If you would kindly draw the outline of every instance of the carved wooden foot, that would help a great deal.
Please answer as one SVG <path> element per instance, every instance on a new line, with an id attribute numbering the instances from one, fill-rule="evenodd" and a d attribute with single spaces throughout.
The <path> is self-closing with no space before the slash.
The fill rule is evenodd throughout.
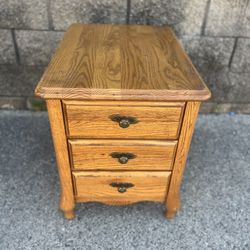
<path id="1" fill-rule="evenodd" d="M 167 219 L 171 219 L 175 217 L 177 212 L 180 208 L 181 207 L 180 194 L 178 191 L 175 195 L 176 196 L 172 199 L 169 199 L 166 204 L 166 209 L 165 216 Z"/>
<path id="2" fill-rule="evenodd" d="M 60 208 L 63 213 L 65 218 L 68 219 L 73 219 L 75 216 L 74 212 L 75 202 L 67 196 L 62 192 L 61 195 L 60 204 Z"/>
<path id="3" fill-rule="evenodd" d="M 165 216 L 167 219 L 171 219 L 175 217 L 178 210 L 172 210 L 166 209 Z"/>
<path id="4" fill-rule="evenodd" d="M 70 219 L 69 220 L 74 218 L 75 216 L 74 210 L 70 210 L 68 211 L 63 211 L 64 216 L 66 219 Z"/>
<path id="5" fill-rule="evenodd" d="M 69 219 L 73 219 L 75 217 L 74 210 L 75 206 L 75 202 L 72 198 L 72 195 L 66 195 L 66 192 L 62 192 L 66 190 L 64 190 L 61 192 L 60 203 L 60 208 L 63 213 L 65 218 L 71 220 Z"/>

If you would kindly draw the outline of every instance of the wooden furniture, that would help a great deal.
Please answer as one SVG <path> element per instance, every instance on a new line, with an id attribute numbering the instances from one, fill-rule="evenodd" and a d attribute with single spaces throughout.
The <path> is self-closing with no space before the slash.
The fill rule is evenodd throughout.
<path id="1" fill-rule="evenodd" d="M 67 31 L 54 56 L 38 85 L 35 91 L 36 95 L 46 99 L 61 185 L 61 194 L 60 207 L 66 218 L 70 219 L 74 217 L 74 209 L 76 202 L 84 202 L 95 201 L 115 205 L 123 205 L 141 201 L 155 201 L 165 203 L 167 209 L 166 218 L 172 218 L 180 206 L 180 185 L 200 103 L 210 97 L 210 92 L 203 82 L 170 28 L 153 26 L 125 25 L 107 25 L 95 24 L 89 25 L 73 24 Z"/>

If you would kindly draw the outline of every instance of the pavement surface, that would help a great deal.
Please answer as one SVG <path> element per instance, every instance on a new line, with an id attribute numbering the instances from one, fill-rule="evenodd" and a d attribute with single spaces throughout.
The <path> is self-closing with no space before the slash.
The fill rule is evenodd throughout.
<path id="1" fill-rule="evenodd" d="M 250 116 L 242 115 L 200 115 L 198 120 L 194 137 L 192 143 L 181 191 L 182 197 L 182 208 L 175 219 L 168 221 L 163 216 L 164 206 L 160 204 L 145 202 L 127 206 L 116 207 L 95 203 L 77 204 L 75 220 L 69 221 L 63 219 L 62 214 L 58 211 L 59 185 L 47 114 L 42 112 L 38 113 L 14 111 L 0 111 L 0 249 L 129 249 L 228 249 L 250 249 Z"/>

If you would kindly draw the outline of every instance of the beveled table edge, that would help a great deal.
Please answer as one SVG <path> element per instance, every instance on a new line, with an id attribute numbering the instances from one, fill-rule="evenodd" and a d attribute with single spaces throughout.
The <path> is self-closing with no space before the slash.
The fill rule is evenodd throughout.
<path id="1" fill-rule="evenodd" d="M 47 99 L 68 99 L 91 100 L 126 100 L 149 101 L 203 101 L 207 100 L 211 97 L 211 93 L 206 86 L 201 90 L 168 90 L 164 89 L 150 90 L 128 89 L 99 89 L 77 88 L 59 88 L 41 87 L 38 85 L 35 91 L 35 95 L 42 98 Z"/>

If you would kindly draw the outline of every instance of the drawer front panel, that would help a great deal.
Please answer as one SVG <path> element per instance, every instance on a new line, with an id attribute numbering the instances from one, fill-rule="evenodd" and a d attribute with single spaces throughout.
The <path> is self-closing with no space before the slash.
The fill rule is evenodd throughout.
<path id="1" fill-rule="evenodd" d="M 68 136 L 72 138 L 113 138 L 126 139 L 130 138 L 137 139 L 177 139 L 178 137 L 184 106 L 179 105 L 175 106 L 149 107 L 125 106 L 96 106 L 76 105 L 67 104 L 64 106 L 66 117 L 66 124 Z"/>
<path id="2" fill-rule="evenodd" d="M 128 140 L 69 140 L 69 146 L 71 154 L 72 165 L 73 169 L 78 170 L 147 170 L 171 170 L 175 156 L 177 141 L 150 141 Z"/>
<path id="3" fill-rule="evenodd" d="M 109 172 L 99 171 L 101 172 L 93 172 L 73 172 L 73 176 L 75 188 L 75 192 L 76 200 L 84 202 L 91 201 L 97 201 L 109 204 L 119 205 L 132 203 L 142 201 L 155 201 L 164 202 L 166 194 L 168 188 L 169 180 L 171 172 Z"/>

